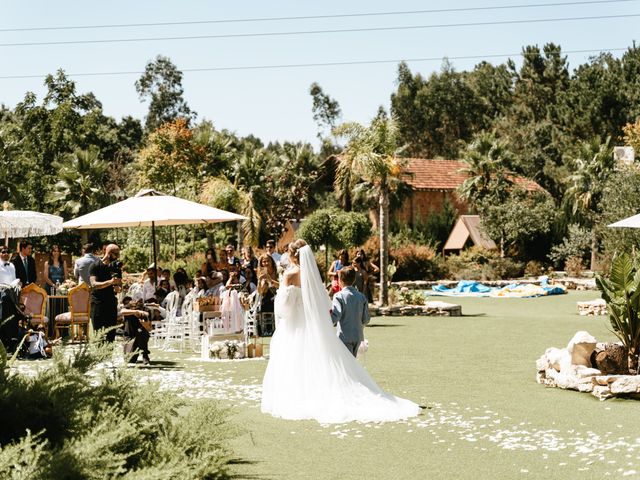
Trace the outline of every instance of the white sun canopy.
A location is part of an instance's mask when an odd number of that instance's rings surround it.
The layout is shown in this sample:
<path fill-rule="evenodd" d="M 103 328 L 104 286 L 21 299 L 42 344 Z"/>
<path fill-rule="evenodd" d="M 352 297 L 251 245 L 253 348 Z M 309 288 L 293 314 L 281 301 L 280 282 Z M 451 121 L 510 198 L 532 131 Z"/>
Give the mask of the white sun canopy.
<path fill-rule="evenodd" d="M 0 236 L 6 238 L 29 237 L 37 236 L 54 235 L 61 232 L 63 228 L 63 221 L 62 217 L 54 215 L 31 211 L 11 210 L 0 210 Z"/>
<path fill-rule="evenodd" d="M 634 228 L 640 228 L 640 214 L 638 214 L 608 225 L 608 227 Z"/>
<path fill-rule="evenodd" d="M 244 216 L 218 209 L 169 195 L 150 194 L 141 192 L 142 196 L 135 196 L 64 223 L 62 227 L 73 229 L 99 229 L 124 227 L 161 226 L 195 224 L 208 224 L 213 223 L 245 220 Z"/>

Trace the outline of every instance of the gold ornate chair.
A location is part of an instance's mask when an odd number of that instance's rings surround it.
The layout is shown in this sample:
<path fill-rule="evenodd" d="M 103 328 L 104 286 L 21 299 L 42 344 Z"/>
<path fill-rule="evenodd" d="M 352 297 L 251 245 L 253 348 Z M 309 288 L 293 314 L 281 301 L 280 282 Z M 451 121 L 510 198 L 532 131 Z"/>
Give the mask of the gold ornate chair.
<path fill-rule="evenodd" d="M 83 283 L 70 289 L 68 295 L 69 311 L 55 317 L 55 337 L 59 338 L 61 328 L 68 328 L 70 336 L 73 334 L 74 327 L 79 327 L 82 331 L 82 339 L 88 338 L 88 328 L 90 316 L 90 291 L 89 287 L 86 283 Z"/>
<path fill-rule="evenodd" d="M 31 316 L 32 323 L 44 324 L 48 323 L 48 319 L 45 314 L 47 303 L 47 295 L 46 291 L 35 283 L 31 283 L 22 289 L 20 293 L 20 301 L 24 306 L 25 313 Z"/>

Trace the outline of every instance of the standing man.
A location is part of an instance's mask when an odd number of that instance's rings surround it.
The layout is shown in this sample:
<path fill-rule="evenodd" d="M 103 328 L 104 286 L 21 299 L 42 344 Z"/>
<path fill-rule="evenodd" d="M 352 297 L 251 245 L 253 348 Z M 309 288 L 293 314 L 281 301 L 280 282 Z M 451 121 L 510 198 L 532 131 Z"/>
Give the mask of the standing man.
<path fill-rule="evenodd" d="M 115 244 L 109 244 L 105 249 L 103 258 L 92 264 L 89 271 L 90 275 L 91 295 L 91 319 L 94 330 L 113 327 L 117 324 L 117 301 L 114 288 L 122 285 L 121 274 L 114 263 L 118 260 L 120 253 L 119 247 Z M 106 333 L 106 341 L 113 342 L 115 338 L 115 329 L 112 329 Z"/>
<path fill-rule="evenodd" d="M 17 278 L 19 278 L 23 288 L 24 287 L 36 281 L 36 268 L 35 261 L 31 255 L 32 253 L 32 243 L 23 239 L 19 244 L 19 254 L 15 256 L 12 262 L 14 265 Z"/>
<path fill-rule="evenodd" d="M 89 270 L 92 264 L 98 261 L 99 259 L 94 253 L 95 248 L 93 243 L 88 243 L 83 245 L 82 250 L 83 256 L 76 260 L 74 266 L 74 276 L 78 281 L 80 283 L 85 283 L 90 286 L 90 279 Z"/>
<path fill-rule="evenodd" d="M 273 239 L 269 239 L 266 243 L 266 250 L 269 255 L 271 255 L 273 259 L 276 263 L 276 265 L 279 265 L 281 260 L 281 256 L 276 250 L 276 243 Z"/>
<path fill-rule="evenodd" d="M 16 277 L 14 264 L 9 261 L 10 254 L 9 248 L 1 245 L 0 250 L 0 341 L 8 352 L 14 352 L 21 338 L 20 329 L 20 320 L 25 319 L 20 311 L 18 305 L 18 297 L 20 286 L 20 281 Z"/>
<path fill-rule="evenodd" d="M 235 253 L 235 248 L 232 244 L 228 244 L 225 249 L 227 256 L 227 268 L 231 271 L 238 271 L 241 266 L 241 262 L 239 258 L 235 256 L 234 251 Z"/>
<path fill-rule="evenodd" d="M 16 275 L 15 265 L 9 261 L 10 253 L 9 248 L 5 246 L 0 246 L 0 285 L 15 287 L 19 285 L 19 280 Z"/>

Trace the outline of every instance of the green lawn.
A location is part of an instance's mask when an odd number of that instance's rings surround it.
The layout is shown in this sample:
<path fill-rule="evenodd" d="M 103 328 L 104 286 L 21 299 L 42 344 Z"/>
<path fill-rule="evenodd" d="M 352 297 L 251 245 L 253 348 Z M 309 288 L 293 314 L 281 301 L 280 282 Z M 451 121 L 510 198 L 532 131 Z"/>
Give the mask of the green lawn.
<path fill-rule="evenodd" d="M 153 367 L 134 369 L 136 376 L 160 382 L 162 389 L 175 390 L 190 398 L 217 397 L 232 410 L 231 420 L 244 431 L 231 444 L 239 463 L 232 468 L 239 477 L 274 479 L 391 479 L 398 478 L 461 479 L 562 478 L 578 475 L 582 478 L 640 478 L 640 438 L 637 401 L 615 399 L 601 402 L 588 394 L 545 388 L 535 382 L 535 360 L 550 346 L 564 347 L 576 331 L 584 328 L 600 340 L 613 340 L 605 317 L 578 317 L 575 301 L 597 298 L 597 292 L 575 292 L 568 295 L 533 299 L 442 299 L 462 304 L 464 317 L 402 317 L 374 318 L 365 333 L 370 342 L 365 366 L 383 388 L 427 406 L 421 417 L 405 422 L 382 424 L 349 424 L 324 426 L 312 421 L 298 422 L 275 419 L 259 412 L 260 387 L 267 361 L 201 362 L 193 355 L 152 351 Z M 47 362 L 19 362 L 18 369 L 46 368 Z"/>
<path fill-rule="evenodd" d="M 371 346 L 366 358 L 367 369 L 383 388 L 429 407 L 419 418 L 406 422 L 377 425 L 352 424 L 324 426 L 312 421 L 298 422 L 275 419 L 259 411 L 259 388 L 266 361 L 220 362 L 179 361 L 180 368 L 167 388 L 186 387 L 192 396 L 218 396 L 235 411 L 232 418 L 246 432 L 233 441 L 234 452 L 243 462 L 234 468 L 240 476 L 286 479 L 428 478 L 432 479 L 555 478 L 579 474 L 581 478 L 640 477 L 640 439 L 637 402 L 628 400 L 599 401 L 588 394 L 544 388 L 535 382 L 535 360 L 550 346 L 564 347 L 576 331 L 584 328 L 600 340 L 612 340 L 605 317 L 578 317 L 575 301 L 597 298 L 597 292 L 578 292 L 563 296 L 532 299 L 443 299 L 462 304 L 464 317 L 405 317 L 375 318 L 365 332 Z M 156 359 L 175 360 L 177 356 L 157 353 Z M 162 378 L 163 372 L 148 370 Z"/>

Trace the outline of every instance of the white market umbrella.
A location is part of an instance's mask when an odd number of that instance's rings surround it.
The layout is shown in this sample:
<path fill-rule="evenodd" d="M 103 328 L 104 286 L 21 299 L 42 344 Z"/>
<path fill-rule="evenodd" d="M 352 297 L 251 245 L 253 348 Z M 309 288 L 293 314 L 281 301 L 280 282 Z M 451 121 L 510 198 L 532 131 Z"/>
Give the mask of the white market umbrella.
<path fill-rule="evenodd" d="M 54 235 L 60 233 L 63 228 L 63 219 L 59 216 L 32 211 L 14 210 L 0 210 L 0 238 L 5 237 L 5 244 L 7 244 L 9 238 Z"/>
<path fill-rule="evenodd" d="M 66 222 L 61 226 L 71 229 L 96 229 L 151 226 L 152 230 L 152 236 L 154 264 L 156 264 L 155 237 L 155 226 L 163 226 L 197 224 L 209 224 L 223 222 L 246 220 L 244 216 L 208 206 L 173 196 L 163 194 L 154 190 L 142 190 L 135 196 Z"/>
<path fill-rule="evenodd" d="M 640 228 L 640 214 L 638 214 L 608 225 L 608 227 L 634 228 Z"/>

